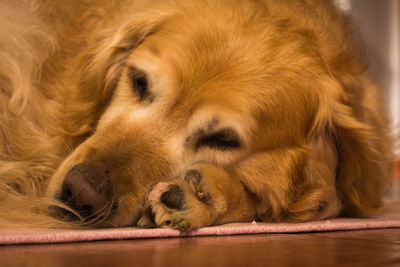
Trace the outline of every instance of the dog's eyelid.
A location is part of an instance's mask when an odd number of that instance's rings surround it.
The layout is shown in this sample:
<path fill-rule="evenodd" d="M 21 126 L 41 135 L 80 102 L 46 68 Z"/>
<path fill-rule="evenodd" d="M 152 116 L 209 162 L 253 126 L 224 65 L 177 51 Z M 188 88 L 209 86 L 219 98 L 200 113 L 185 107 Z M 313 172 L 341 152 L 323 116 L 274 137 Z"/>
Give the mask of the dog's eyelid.
<path fill-rule="evenodd" d="M 210 134 L 208 134 L 200 138 L 196 145 L 196 149 L 198 149 L 202 147 L 206 147 L 221 150 L 228 150 L 237 149 L 241 147 L 241 143 L 238 135 L 233 129 L 229 128 L 225 128 Z"/>

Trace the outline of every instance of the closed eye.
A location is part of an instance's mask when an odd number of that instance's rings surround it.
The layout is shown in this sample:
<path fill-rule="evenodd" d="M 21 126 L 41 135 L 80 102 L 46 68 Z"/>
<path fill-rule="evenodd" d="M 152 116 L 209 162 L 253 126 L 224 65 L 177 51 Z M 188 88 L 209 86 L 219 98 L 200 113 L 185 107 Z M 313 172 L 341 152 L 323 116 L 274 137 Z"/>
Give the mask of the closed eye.
<path fill-rule="evenodd" d="M 145 77 L 134 77 L 132 80 L 134 90 L 135 90 L 138 95 L 139 95 L 140 99 L 142 99 L 146 96 L 148 89 L 148 85 L 147 78 Z"/>
<path fill-rule="evenodd" d="M 198 149 L 204 147 L 221 150 L 229 150 L 236 149 L 240 148 L 240 143 L 236 133 L 231 129 L 224 129 L 210 135 L 203 137 L 198 141 L 196 145 L 196 149 Z"/>
<path fill-rule="evenodd" d="M 131 69 L 131 75 L 130 73 L 132 87 L 133 91 L 137 94 L 140 100 L 142 100 L 148 96 L 149 94 L 149 82 L 146 74 L 145 73 L 134 68 Z"/>

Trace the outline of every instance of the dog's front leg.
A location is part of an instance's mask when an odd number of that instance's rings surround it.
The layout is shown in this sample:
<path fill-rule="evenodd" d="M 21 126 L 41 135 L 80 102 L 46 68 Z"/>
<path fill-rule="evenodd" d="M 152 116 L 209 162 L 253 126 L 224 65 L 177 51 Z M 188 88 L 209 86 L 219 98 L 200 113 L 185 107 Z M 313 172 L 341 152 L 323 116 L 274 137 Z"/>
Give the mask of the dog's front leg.
<path fill-rule="evenodd" d="M 177 179 L 172 182 L 167 183 L 163 182 L 156 184 L 148 194 L 146 204 L 146 209 L 138 223 L 138 227 L 164 226 L 169 227 L 183 231 L 188 231 L 206 226 L 221 224 L 230 222 L 249 221 L 254 220 L 255 210 L 254 200 L 239 180 L 224 169 L 209 163 L 200 163 L 191 166 L 184 171 Z"/>
<path fill-rule="evenodd" d="M 156 184 L 147 197 L 146 211 L 139 221 L 137 226 L 167 226 L 185 231 L 201 227 L 231 222 L 251 221 L 255 219 L 266 221 L 304 221 L 327 218 L 337 215 L 341 209 L 341 204 L 336 191 L 335 182 L 335 169 L 336 163 L 334 159 L 335 153 L 333 149 L 329 150 L 329 146 L 325 145 L 323 152 L 319 154 L 318 145 L 313 144 L 309 148 L 299 147 L 284 149 L 278 149 L 254 154 L 233 165 L 227 170 L 209 163 L 196 164 L 187 169 L 173 182 Z"/>

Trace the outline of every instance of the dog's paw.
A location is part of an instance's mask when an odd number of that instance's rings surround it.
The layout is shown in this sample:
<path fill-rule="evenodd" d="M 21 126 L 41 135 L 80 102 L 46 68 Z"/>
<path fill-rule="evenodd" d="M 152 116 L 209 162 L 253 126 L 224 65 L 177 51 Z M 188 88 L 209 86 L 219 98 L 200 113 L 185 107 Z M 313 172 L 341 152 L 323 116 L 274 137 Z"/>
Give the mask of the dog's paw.
<path fill-rule="evenodd" d="M 167 227 L 179 230 L 185 232 L 202 227 L 211 225 L 216 223 L 219 217 L 225 213 L 227 209 L 226 199 L 222 189 L 229 179 L 229 175 L 222 169 L 210 164 L 203 163 L 191 166 L 188 170 L 184 171 L 182 175 L 172 182 L 161 182 L 155 185 L 149 193 L 146 200 L 145 210 L 137 223 L 138 227 Z"/>

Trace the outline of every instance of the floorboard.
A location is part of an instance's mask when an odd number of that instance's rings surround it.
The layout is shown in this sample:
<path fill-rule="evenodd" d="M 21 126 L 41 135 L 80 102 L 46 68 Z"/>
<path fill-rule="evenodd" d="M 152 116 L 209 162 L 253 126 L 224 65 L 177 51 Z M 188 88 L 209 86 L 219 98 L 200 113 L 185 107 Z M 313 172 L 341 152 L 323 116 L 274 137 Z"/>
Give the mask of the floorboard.
<path fill-rule="evenodd" d="M 318 233 L 250 235 L 236 236 L 153 239 L 93 242 L 47 245 L 31 245 L 9 246 L 0 247 L 0 266 L 32 266 L 36 267 L 61 266 L 109 266 L 113 267 L 128 266 L 217 266 L 221 267 L 252 266 L 400 266 L 400 229 L 385 229 L 381 230 L 347 231 Z"/>

